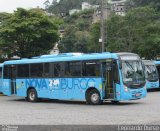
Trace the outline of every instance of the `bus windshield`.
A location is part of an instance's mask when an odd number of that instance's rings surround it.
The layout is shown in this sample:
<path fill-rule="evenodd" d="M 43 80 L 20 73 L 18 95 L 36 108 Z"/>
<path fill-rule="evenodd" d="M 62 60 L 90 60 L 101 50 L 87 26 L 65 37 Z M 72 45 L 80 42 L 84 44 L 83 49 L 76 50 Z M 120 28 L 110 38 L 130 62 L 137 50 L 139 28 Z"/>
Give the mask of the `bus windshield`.
<path fill-rule="evenodd" d="M 156 67 L 157 66 L 151 65 L 145 65 L 145 72 L 147 80 L 151 81 L 158 80 L 158 73 Z"/>
<path fill-rule="evenodd" d="M 142 65 L 142 62 L 137 60 L 133 61 L 129 61 L 129 60 L 127 61 L 122 61 L 122 72 L 123 80 L 124 84 L 134 85 L 138 85 L 144 83 L 145 83 L 145 77 Z"/>

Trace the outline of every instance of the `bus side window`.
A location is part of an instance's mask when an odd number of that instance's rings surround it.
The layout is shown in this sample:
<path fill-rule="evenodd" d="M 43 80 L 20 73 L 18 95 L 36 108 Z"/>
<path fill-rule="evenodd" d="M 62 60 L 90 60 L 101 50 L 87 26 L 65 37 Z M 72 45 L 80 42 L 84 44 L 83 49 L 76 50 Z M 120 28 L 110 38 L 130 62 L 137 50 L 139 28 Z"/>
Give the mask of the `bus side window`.
<path fill-rule="evenodd" d="M 54 64 L 54 77 L 60 77 L 61 75 L 61 67 L 60 63 L 58 64 Z"/>
<path fill-rule="evenodd" d="M 81 62 L 70 62 L 70 67 L 71 71 L 70 69 L 71 76 L 79 76 L 77 77 L 81 76 Z"/>
<path fill-rule="evenodd" d="M 78 61 L 74 62 L 66 62 L 65 64 L 64 75 L 67 77 L 74 77 L 79 76 L 77 77 L 81 76 L 81 62 L 76 62 Z"/>
<path fill-rule="evenodd" d="M 84 60 L 82 63 L 82 76 L 86 76 L 86 64 Z"/>
<path fill-rule="evenodd" d="M 100 76 L 101 74 L 101 63 L 97 61 L 95 67 L 95 74 L 96 76 Z"/>
<path fill-rule="evenodd" d="M 44 63 L 44 70 L 43 77 L 50 77 L 51 76 L 50 71 L 50 65 L 52 64 L 48 63 Z"/>
<path fill-rule="evenodd" d="M 71 76 L 70 69 L 70 62 L 65 62 L 64 65 L 64 76 L 66 77 L 70 77 Z"/>
<path fill-rule="evenodd" d="M 86 62 L 86 75 L 89 76 L 96 76 L 95 71 L 95 62 L 93 61 L 90 61 Z"/>
<path fill-rule="evenodd" d="M 2 77 L 2 67 L 0 67 L 0 77 Z"/>
<path fill-rule="evenodd" d="M 37 63 L 39 64 L 31 64 L 30 67 L 30 71 L 31 77 L 42 77 L 43 75 L 43 64 L 41 63 Z"/>
<path fill-rule="evenodd" d="M 22 77 L 29 77 L 29 64 L 20 64 L 22 65 L 17 65 L 17 77 L 21 78 Z"/>
<path fill-rule="evenodd" d="M 4 79 L 9 79 L 9 66 L 4 66 L 4 70 L 3 75 L 4 75 Z"/>
<path fill-rule="evenodd" d="M 96 61 L 84 61 L 82 65 L 82 72 L 83 76 L 100 76 L 100 62 Z"/>

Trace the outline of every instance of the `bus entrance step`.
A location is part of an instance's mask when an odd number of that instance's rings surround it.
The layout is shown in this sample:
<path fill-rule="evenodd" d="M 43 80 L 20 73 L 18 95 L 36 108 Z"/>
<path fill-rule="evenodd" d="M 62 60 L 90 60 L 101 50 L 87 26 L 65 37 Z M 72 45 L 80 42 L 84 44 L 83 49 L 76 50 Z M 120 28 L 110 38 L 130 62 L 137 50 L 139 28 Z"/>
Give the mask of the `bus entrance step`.
<path fill-rule="evenodd" d="M 107 94 L 106 97 L 107 98 L 113 98 L 114 100 L 114 93 L 109 93 L 111 94 Z"/>
<path fill-rule="evenodd" d="M 115 99 L 109 98 L 107 98 L 102 101 L 104 102 L 113 101 Z"/>

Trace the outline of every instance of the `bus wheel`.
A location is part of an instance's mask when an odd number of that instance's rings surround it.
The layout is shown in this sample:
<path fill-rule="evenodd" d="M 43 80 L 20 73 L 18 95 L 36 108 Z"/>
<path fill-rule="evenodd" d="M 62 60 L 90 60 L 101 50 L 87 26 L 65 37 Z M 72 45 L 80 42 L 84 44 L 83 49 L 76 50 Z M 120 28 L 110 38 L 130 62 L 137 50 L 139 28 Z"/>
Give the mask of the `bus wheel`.
<path fill-rule="evenodd" d="M 87 104 L 96 105 L 102 104 L 102 100 L 101 100 L 99 92 L 96 90 L 91 90 L 87 95 L 86 102 L 87 100 Z"/>
<path fill-rule="evenodd" d="M 35 89 L 31 89 L 28 91 L 27 98 L 29 102 L 37 102 L 38 100 L 38 98 L 37 93 Z"/>

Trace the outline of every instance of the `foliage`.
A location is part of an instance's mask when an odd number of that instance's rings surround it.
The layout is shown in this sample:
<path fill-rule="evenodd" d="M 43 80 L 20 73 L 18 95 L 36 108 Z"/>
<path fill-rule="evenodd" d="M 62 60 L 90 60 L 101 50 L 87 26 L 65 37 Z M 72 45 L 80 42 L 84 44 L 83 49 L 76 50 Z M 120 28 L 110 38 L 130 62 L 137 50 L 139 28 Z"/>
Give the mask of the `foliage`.
<path fill-rule="evenodd" d="M 48 12 L 56 14 L 65 13 L 69 13 L 69 9 L 70 10 L 74 8 L 79 9 L 81 8 L 81 4 L 82 0 L 68 0 L 70 1 L 66 0 L 61 0 L 58 2 L 54 2 L 47 8 Z"/>
<path fill-rule="evenodd" d="M 65 19 L 64 18 L 64 23 L 66 23 L 68 24 L 65 24 L 64 29 L 65 31 L 64 36 L 60 42 L 59 49 L 60 47 L 60 52 L 88 52 L 92 50 L 90 49 L 94 49 L 89 47 L 90 44 L 91 46 L 91 39 L 94 39 L 91 33 L 92 28 L 90 27 L 94 26 L 92 24 L 92 18 L 93 10 L 87 10 L 74 14 L 70 16 Z"/>
<path fill-rule="evenodd" d="M 97 0 L 60 0 L 58 3 L 57 0 L 53 0 L 52 4 L 46 6 L 46 10 L 48 10 L 48 12 L 56 14 L 56 15 L 62 13 L 67 13 L 68 15 L 69 11 L 69 10 L 74 9 L 81 9 L 81 6 L 82 2 L 89 2 L 91 4 L 97 4 Z"/>
<path fill-rule="evenodd" d="M 143 57 L 150 59 L 153 59 L 157 56 L 155 55 L 160 53 L 158 49 L 160 46 L 160 32 L 159 28 L 160 24 L 159 19 L 159 12 L 158 12 L 154 9 L 150 7 L 138 7 L 140 8 L 135 8 L 129 11 L 124 17 L 113 15 L 111 19 L 107 21 L 107 27 L 108 39 L 107 44 L 106 46 L 109 51 L 117 52 L 121 51 L 125 51 L 134 52 L 139 54 Z"/>
<path fill-rule="evenodd" d="M 88 52 L 100 52 L 101 48 L 101 45 L 99 44 L 100 32 L 100 23 L 99 22 L 92 24 L 90 27 L 90 38 L 89 42 L 87 46 Z"/>
<path fill-rule="evenodd" d="M 4 19 L 0 26 L 1 26 L 0 31 L 0 39 L 1 49 L 2 51 L 10 56 L 14 53 L 18 53 L 19 56 L 24 57 L 29 57 L 38 55 L 46 53 L 46 51 L 52 48 L 54 43 L 59 40 L 58 39 L 58 35 L 57 31 L 58 29 L 58 25 L 62 22 L 55 18 L 49 18 L 43 11 L 39 9 L 35 9 L 27 10 L 20 8 L 19 8 L 12 14 L 10 14 L 8 18 Z"/>
<path fill-rule="evenodd" d="M 105 45 L 106 51 L 117 52 L 133 52 L 137 53 L 143 57 L 150 59 L 154 59 L 158 53 L 160 55 L 160 49 L 159 51 L 160 45 L 160 17 L 159 19 L 160 13 L 160 0 L 128 0 L 128 5 L 132 8 L 130 8 L 125 16 L 112 15 L 105 23 L 105 27 L 107 30 L 105 36 L 106 41 Z M 65 18 L 63 27 L 65 31 L 65 33 L 60 45 L 60 52 L 73 52 L 77 51 L 88 52 L 100 52 L 101 46 L 98 41 L 100 36 L 100 23 L 92 23 L 92 17 L 93 11 L 89 10 L 91 11 L 86 11 L 74 14 Z M 65 0 L 61 0 L 60 2 L 65 3 Z M 77 5 L 79 5 L 80 1 L 77 1 Z M 70 2 L 72 1 L 67 1 Z"/>
<path fill-rule="evenodd" d="M 137 7 L 150 6 L 156 9 L 156 10 L 160 11 L 160 1 L 158 0 L 128 0 L 127 2 L 129 6 L 134 8 Z"/>

